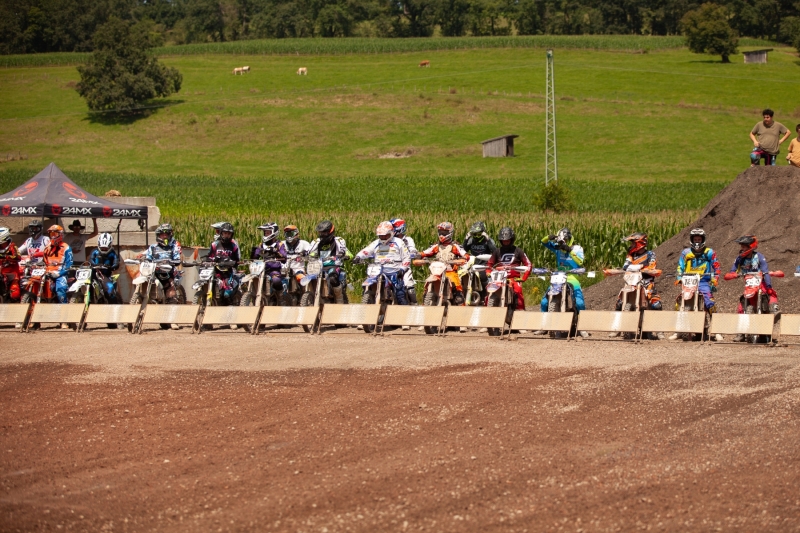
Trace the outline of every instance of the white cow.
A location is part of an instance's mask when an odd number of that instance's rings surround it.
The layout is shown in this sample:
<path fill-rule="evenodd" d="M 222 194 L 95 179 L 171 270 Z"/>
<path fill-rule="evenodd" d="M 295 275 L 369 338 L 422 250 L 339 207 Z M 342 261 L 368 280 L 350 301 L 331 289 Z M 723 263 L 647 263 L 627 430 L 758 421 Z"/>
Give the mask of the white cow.
<path fill-rule="evenodd" d="M 300 75 L 307 75 L 307 68 L 305 67 L 301 67 L 297 70 L 297 74 Z"/>
<path fill-rule="evenodd" d="M 242 72 L 244 73 L 248 73 L 250 72 L 250 68 L 249 66 L 246 66 L 242 67 Z"/>
<path fill-rule="evenodd" d="M 233 74 L 236 75 L 241 74 L 243 75 L 244 73 L 242 68 L 241 67 L 237 67 L 233 69 Z"/>

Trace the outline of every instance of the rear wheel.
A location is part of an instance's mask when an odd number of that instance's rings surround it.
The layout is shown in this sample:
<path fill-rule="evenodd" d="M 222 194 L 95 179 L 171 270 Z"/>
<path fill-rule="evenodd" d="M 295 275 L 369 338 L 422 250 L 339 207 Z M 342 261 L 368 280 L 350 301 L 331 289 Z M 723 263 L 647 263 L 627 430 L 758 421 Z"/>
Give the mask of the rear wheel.
<path fill-rule="evenodd" d="M 186 304 L 187 300 L 185 289 L 180 285 L 178 285 L 176 289 L 177 295 L 178 304 L 182 305 Z"/>
<path fill-rule="evenodd" d="M 438 299 L 438 294 L 431 292 L 426 292 L 424 296 L 423 303 L 424 306 L 436 306 Z M 429 335 L 433 335 L 437 333 L 439 329 L 434 326 L 425 326 L 424 329 L 425 333 Z"/>
<path fill-rule="evenodd" d="M 250 289 L 242 292 L 240 300 L 239 305 L 244 307 L 251 306 L 255 305 L 256 296 L 255 287 L 251 285 Z"/>
<path fill-rule="evenodd" d="M 300 300 L 300 307 L 310 307 L 314 305 L 315 301 L 315 293 L 309 291 L 304 293 L 303 294 Z M 313 333 L 313 326 L 303 325 L 303 330 L 307 333 Z"/>

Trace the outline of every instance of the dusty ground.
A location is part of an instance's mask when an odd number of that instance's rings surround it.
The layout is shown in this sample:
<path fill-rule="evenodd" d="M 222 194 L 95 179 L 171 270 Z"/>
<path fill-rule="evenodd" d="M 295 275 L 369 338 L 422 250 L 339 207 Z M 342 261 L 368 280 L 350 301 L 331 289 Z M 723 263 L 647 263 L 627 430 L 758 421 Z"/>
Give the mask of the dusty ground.
<path fill-rule="evenodd" d="M 538 531 L 683 530 L 800 531 L 800 353 L 798 349 L 665 343 L 571 342 L 524 340 L 506 342 L 483 338 L 403 336 L 373 338 L 347 330 L 317 337 L 276 333 L 253 338 L 242 333 L 151 332 L 137 337 L 102 331 L 77 334 L 46 331 L 28 335 L 0 332 L 0 531 Z"/>

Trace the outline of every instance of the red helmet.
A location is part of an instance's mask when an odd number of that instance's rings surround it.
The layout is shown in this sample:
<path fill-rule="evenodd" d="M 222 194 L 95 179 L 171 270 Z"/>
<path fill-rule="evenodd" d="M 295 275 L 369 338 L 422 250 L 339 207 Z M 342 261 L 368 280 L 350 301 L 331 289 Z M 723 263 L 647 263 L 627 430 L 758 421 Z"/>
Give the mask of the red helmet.
<path fill-rule="evenodd" d="M 634 233 L 623 239 L 623 243 L 627 243 L 629 255 L 633 255 L 639 252 L 647 249 L 648 243 L 647 234 L 638 232 Z"/>
<path fill-rule="evenodd" d="M 739 255 L 740 258 L 746 258 L 752 254 L 758 247 L 758 243 L 756 237 L 753 235 L 747 235 L 737 238 L 735 242 L 741 245 L 749 247 L 746 249 L 742 249 Z"/>
<path fill-rule="evenodd" d="M 452 243 L 453 238 L 454 234 L 454 228 L 452 223 L 448 222 L 442 222 L 437 226 L 438 238 L 440 244 L 448 245 Z"/>

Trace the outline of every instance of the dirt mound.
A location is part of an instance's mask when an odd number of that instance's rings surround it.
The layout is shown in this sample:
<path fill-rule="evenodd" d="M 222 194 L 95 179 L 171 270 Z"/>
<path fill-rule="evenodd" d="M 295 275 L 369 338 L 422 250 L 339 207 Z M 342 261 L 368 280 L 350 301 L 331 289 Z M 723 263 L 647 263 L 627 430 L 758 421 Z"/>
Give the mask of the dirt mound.
<path fill-rule="evenodd" d="M 675 236 L 656 248 L 658 264 L 665 273 L 674 273 L 681 252 L 687 245 L 691 228 L 703 228 L 707 234 L 707 245 L 716 250 L 723 272 L 728 272 L 740 248 L 733 240 L 745 234 L 755 234 L 759 240 L 759 250 L 766 256 L 771 270 L 782 270 L 789 276 L 781 280 L 774 278 L 773 284 L 778 294 L 782 311 L 800 313 L 800 300 L 793 273 L 800 260 L 800 175 L 800 169 L 788 166 L 760 167 L 747 169 L 705 206 L 698 219 Z M 585 290 L 587 309 L 612 309 L 623 281 L 618 277 L 613 277 Z M 721 312 L 734 312 L 742 286 L 740 281 L 721 282 L 716 298 Z M 678 293 L 673 284 L 675 278 L 665 278 L 658 281 L 657 285 L 668 310 Z"/>

